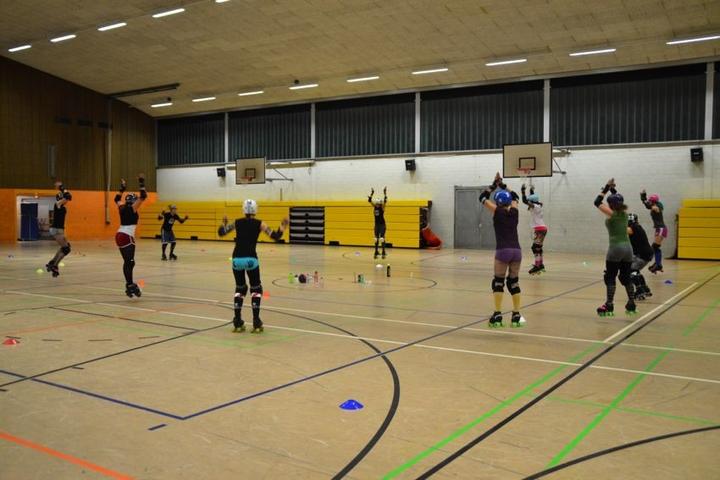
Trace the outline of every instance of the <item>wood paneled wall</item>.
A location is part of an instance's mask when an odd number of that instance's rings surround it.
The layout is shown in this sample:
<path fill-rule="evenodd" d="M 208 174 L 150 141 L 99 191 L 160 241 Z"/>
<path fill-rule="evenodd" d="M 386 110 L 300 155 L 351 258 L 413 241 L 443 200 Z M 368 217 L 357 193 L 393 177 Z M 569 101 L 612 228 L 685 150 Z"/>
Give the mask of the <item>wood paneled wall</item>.
<path fill-rule="evenodd" d="M 108 125 L 112 125 L 111 178 L 111 189 L 115 188 L 121 177 L 134 178 L 139 171 L 147 175 L 149 189 L 155 190 L 155 126 L 152 118 L 120 101 L 112 100 L 101 94 L 0 56 L 0 188 L 49 188 L 54 181 L 49 172 L 49 150 L 51 145 L 55 146 L 55 176 L 63 181 L 69 189 L 104 190 L 106 179 Z M 136 183 L 131 181 L 131 189 Z"/>

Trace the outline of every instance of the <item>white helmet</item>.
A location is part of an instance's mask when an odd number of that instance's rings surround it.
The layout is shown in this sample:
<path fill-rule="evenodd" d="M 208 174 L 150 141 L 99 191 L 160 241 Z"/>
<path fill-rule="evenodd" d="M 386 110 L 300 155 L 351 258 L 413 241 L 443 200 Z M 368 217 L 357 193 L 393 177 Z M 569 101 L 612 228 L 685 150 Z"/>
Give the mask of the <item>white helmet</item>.
<path fill-rule="evenodd" d="M 375 205 L 382 205 L 383 203 L 383 199 L 379 197 L 375 197 L 374 199 L 373 197 L 372 203 Z"/>
<path fill-rule="evenodd" d="M 256 215 L 257 213 L 258 208 L 257 203 L 255 200 L 251 199 L 246 199 L 243 203 L 243 211 L 245 215 Z"/>

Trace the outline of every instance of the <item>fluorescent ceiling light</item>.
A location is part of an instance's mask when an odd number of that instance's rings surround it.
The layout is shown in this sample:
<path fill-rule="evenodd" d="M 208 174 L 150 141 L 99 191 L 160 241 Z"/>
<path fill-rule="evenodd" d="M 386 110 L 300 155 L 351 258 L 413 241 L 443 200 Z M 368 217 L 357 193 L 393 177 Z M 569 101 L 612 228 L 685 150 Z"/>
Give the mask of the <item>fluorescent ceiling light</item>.
<path fill-rule="evenodd" d="M 69 34 L 67 35 L 66 35 L 50 39 L 51 43 L 56 43 L 76 38 L 76 34 Z"/>
<path fill-rule="evenodd" d="M 527 62 L 527 59 L 523 58 L 524 59 L 518 59 L 501 61 L 491 62 L 484 64 L 487 66 L 498 66 L 502 65 L 515 64 Z"/>
<path fill-rule="evenodd" d="M 290 90 L 298 90 L 303 89 L 314 88 L 319 86 L 319 84 L 315 83 L 310 83 L 312 84 L 296 85 L 289 87 Z"/>
<path fill-rule="evenodd" d="M 360 82 L 376 80 L 380 78 L 380 77 L 376 75 L 371 75 L 373 76 L 370 76 L 354 78 L 347 79 L 347 82 L 350 83 Z"/>
<path fill-rule="evenodd" d="M 230 0 L 215 0 L 215 3 L 225 3 L 229 1 Z"/>
<path fill-rule="evenodd" d="M 215 100 L 216 98 L 215 96 L 211 96 L 209 97 L 205 97 L 194 99 L 193 98 L 192 102 L 202 102 Z"/>
<path fill-rule="evenodd" d="M 173 103 L 171 102 L 164 102 L 162 103 L 152 104 L 151 107 L 154 108 L 164 107 L 173 105 Z"/>
<path fill-rule="evenodd" d="M 10 48 L 7 51 L 12 53 L 24 50 L 29 49 L 32 47 L 30 44 L 24 44 L 26 45 L 21 45 L 16 47 Z"/>
<path fill-rule="evenodd" d="M 578 56 L 582 56 L 600 54 L 612 53 L 616 51 L 616 48 L 605 48 L 607 49 L 603 49 L 584 51 L 583 51 L 571 53 L 568 55 L 572 57 Z"/>
<path fill-rule="evenodd" d="M 436 73 L 447 72 L 449 69 L 445 67 L 441 67 L 443 68 L 438 68 L 432 69 L 413 71 L 412 74 L 415 75 L 427 74 Z"/>
<path fill-rule="evenodd" d="M 250 91 L 246 92 L 238 93 L 238 96 L 247 96 L 263 94 L 265 92 L 262 90 L 257 90 L 255 91 Z"/>
<path fill-rule="evenodd" d="M 126 26 L 128 24 L 125 22 L 116 22 L 118 23 L 111 24 L 97 28 L 99 29 L 97 30 L 102 32 Z"/>
<path fill-rule="evenodd" d="M 171 10 L 162 12 L 152 15 L 153 18 L 159 18 L 176 14 L 184 12 L 186 10 L 183 8 L 178 8 Z"/>
<path fill-rule="evenodd" d="M 712 35 L 708 36 L 699 37 L 691 38 L 674 40 L 666 42 L 667 45 L 674 45 L 692 43 L 706 41 L 715 40 L 720 39 L 720 35 Z"/>

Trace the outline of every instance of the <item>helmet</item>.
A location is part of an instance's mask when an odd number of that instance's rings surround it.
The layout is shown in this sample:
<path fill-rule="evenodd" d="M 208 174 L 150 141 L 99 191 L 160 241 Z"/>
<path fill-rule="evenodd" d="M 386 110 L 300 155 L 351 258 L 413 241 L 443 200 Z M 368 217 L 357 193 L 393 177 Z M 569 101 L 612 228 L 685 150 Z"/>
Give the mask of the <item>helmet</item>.
<path fill-rule="evenodd" d="M 382 198 L 378 197 L 374 197 L 376 198 L 373 198 L 372 203 L 375 205 L 382 205 L 383 203 L 383 202 Z"/>
<path fill-rule="evenodd" d="M 243 211 L 245 215 L 256 215 L 257 213 L 258 208 L 257 203 L 255 200 L 250 199 L 246 199 L 243 203 Z"/>
<path fill-rule="evenodd" d="M 539 195 L 534 193 L 529 195 L 528 194 L 527 200 L 532 203 L 539 203 Z"/>
<path fill-rule="evenodd" d="M 132 205 L 137 200 L 137 196 L 133 193 L 130 193 L 125 196 L 125 204 L 128 205 Z"/>
<path fill-rule="evenodd" d="M 177 206 L 173 204 L 169 205 L 169 210 L 177 209 Z"/>
<path fill-rule="evenodd" d="M 608 205 L 612 208 L 614 207 L 618 207 L 624 204 L 624 198 L 621 194 L 617 193 L 614 193 L 607 197 L 607 201 Z"/>
<path fill-rule="evenodd" d="M 638 222 L 638 217 L 637 215 L 633 213 L 629 213 L 628 216 L 628 225 L 630 225 L 634 224 Z"/>
<path fill-rule="evenodd" d="M 659 195 L 655 194 L 651 194 L 648 198 L 649 202 L 652 203 L 658 203 L 660 199 L 659 200 Z"/>
<path fill-rule="evenodd" d="M 512 201 L 512 197 L 510 193 L 505 190 L 501 190 L 495 193 L 494 198 L 495 203 L 499 206 L 506 206 L 510 205 Z"/>

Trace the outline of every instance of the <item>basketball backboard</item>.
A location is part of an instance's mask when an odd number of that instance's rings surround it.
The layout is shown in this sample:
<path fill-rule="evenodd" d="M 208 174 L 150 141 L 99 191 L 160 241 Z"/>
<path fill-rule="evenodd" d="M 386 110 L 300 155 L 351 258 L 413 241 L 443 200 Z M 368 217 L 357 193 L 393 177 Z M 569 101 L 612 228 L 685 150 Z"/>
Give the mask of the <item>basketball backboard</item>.
<path fill-rule="evenodd" d="M 236 159 L 236 184 L 263 184 L 266 182 L 265 171 L 265 167 L 266 161 L 264 157 L 259 157 L 255 158 L 250 158 Z"/>
<path fill-rule="evenodd" d="M 552 165 L 552 143 L 546 143 L 522 144 L 512 144 L 504 145 L 503 150 L 503 178 L 542 177 L 551 177 L 553 172 Z"/>

